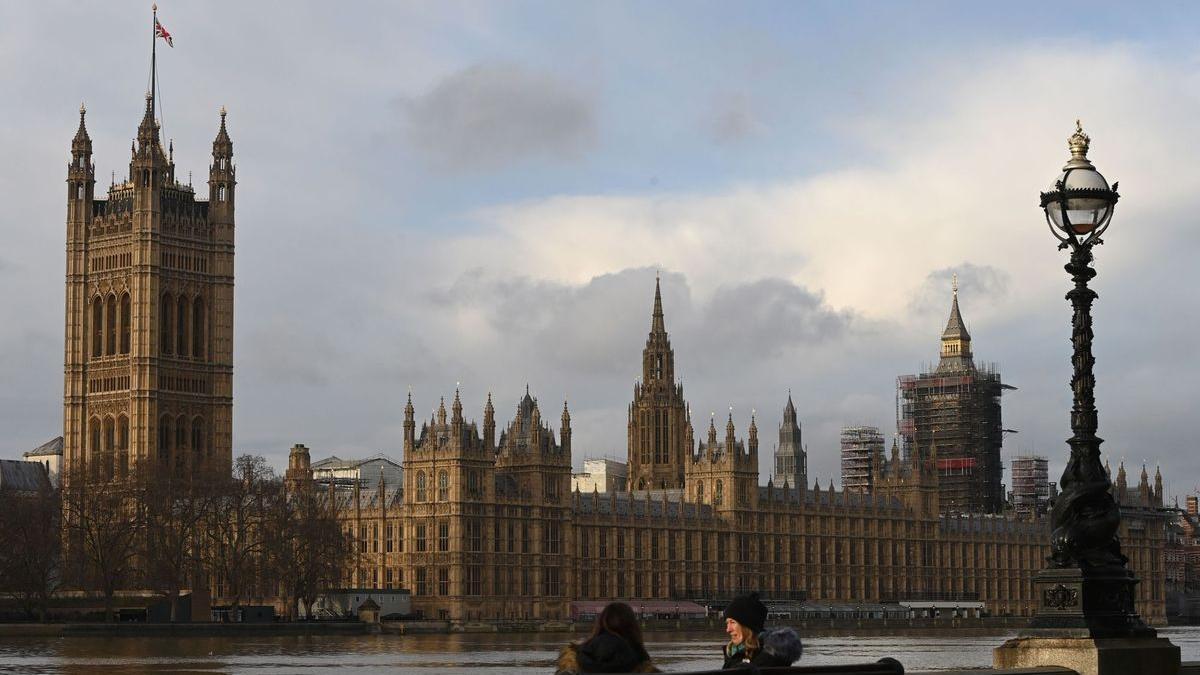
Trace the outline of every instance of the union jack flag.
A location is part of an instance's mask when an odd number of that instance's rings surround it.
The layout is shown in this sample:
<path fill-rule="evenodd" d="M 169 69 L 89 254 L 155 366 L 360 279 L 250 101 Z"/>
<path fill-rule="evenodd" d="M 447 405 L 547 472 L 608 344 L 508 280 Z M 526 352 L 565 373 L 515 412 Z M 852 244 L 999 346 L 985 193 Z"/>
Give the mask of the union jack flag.
<path fill-rule="evenodd" d="M 155 18 L 155 36 L 163 38 L 168 45 L 173 48 L 173 39 L 170 33 L 158 22 L 157 18 Z"/>

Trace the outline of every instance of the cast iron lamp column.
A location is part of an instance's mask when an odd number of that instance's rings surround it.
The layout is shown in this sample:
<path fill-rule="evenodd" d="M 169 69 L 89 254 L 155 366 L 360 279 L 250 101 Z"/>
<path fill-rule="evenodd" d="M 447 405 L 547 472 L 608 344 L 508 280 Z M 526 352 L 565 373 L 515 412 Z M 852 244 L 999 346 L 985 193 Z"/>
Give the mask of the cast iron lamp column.
<path fill-rule="evenodd" d="M 1073 375 L 1071 382 L 1074 398 L 1071 419 L 1070 457 L 1059 484 L 1062 489 L 1052 509 L 1051 553 L 1048 567 L 1035 576 L 1038 610 L 1029 628 L 1054 629 L 1086 637 L 1148 637 L 1156 635 L 1134 611 L 1136 577 L 1128 568 L 1116 534 L 1120 521 L 1120 510 L 1112 495 L 1110 480 L 1101 463 L 1094 392 L 1091 304 L 1097 295 L 1087 284 L 1097 274 L 1091 266 L 1093 246 L 1103 243 L 1100 237 L 1109 226 L 1118 197 L 1116 182 L 1111 187 L 1087 158 L 1090 141 L 1077 120 L 1076 131 L 1069 140 L 1071 156 L 1051 190 L 1041 194 L 1041 204 L 1052 234 L 1060 241 L 1059 248 L 1070 250 L 1070 261 L 1065 267 L 1075 285 L 1066 295 L 1072 306 Z"/>

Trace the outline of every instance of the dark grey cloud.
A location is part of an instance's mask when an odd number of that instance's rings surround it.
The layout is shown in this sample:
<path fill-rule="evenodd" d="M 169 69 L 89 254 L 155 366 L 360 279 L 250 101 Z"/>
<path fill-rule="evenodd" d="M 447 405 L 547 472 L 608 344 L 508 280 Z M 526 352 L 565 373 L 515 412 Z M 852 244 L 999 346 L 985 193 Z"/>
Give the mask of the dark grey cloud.
<path fill-rule="evenodd" d="M 841 337 L 849 331 L 853 317 L 850 313 L 829 308 L 822 296 L 784 279 L 772 278 L 748 283 L 719 287 L 705 306 L 702 324 L 697 336 L 701 344 L 714 351 L 739 360 L 777 358 L 796 347 L 824 342 Z"/>
<path fill-rule="evenodd" d="M 971 297 L 973 302 L 981 305 L 986 302 L 1002 299 L 1007 294 L 1010 283 L 1009 274 L 1002 269 L 995 267 L 964 262 L 957 265 L 930 271 L 908 304 L 910 311 L 920 314 L 934 314 L 948 311 L 953 279 L 956 274 L 960 294 L 964 297 Z"/>
<path fill-rule="evenodd" d="M 479 64 L 448 76 L 419 97 L 399 98 L 396 103 L 405 121 L 408 139 L 426 160 L 438 168 L 453 170 L 493 169 L 529 159 L 569 160 L 580 157 L 593 141 L 597 130 L 593 101 L 575 86 L 552 75 L 510 64 Z"/>

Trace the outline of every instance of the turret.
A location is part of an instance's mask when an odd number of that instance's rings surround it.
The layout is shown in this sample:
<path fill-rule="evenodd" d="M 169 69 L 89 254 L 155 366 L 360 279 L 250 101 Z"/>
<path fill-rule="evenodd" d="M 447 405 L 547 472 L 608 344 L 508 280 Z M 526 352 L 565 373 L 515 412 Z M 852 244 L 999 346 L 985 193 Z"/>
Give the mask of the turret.
<path fill-rule="evenodd" d="M 94 166 L 92 162 L 92 143 L 85 124 L 86 107 L 81 103 L 79 127 L 72 141 L 72 150 L 71 161 L 68 167 L 68 240 L 82 239 L 85 228 L 90 219 L 92 202 L 94 191 Z"/>
<path fill-rule="evenodd" d="M 496 450 L 495 439 L 495 413 L 491 393 L 488 392 L 484 410 L 483 429 L 484 447 L 493 452 Z"/>
<path fill-rule="evenodd" d="M 215 228 L 214 234 L 218 240 L 233 241 L 236 176 L 236 171 L 233 161 L 233 148 L 226 126 L 226 110 L 223 105 L 220 110 L 220 126 L 213 144 L 213 162 L 210 167 L 209 186 L 210 219 Z"/>
<path fill-rule="evenodd" d="M 446 426 L 447 416 L 447 412 L 444 403 L 444 397 L 440 397 L 439 407 L 436 413 L 436 420 L 438 428 L 440 429 Z"/>
<path fill-rule="evenodd" d="M 414 448 L 415 440 L 415 412 L 410 391 L 407 397 L 407 401 L 404 410 L 404 449 L 406 458 Z"/>
<path fill-rule="evenodd" d="M 748 450 L 751 457 L 757 457 L 758 451 L 758 435 L 757 431 L 755 411 L 752 411 L 752 415 L 748 433 Z"/>
<path fill-rule="evenodd" d="M 455 438 L 460 437 L 464 421 L 462 411 L 462 406 L 459 389 L 456 387 L 455 395 L 452 405 L 452 415 L 451 419 L 452 433 Z"/>
<path fill-rule="evenodd" d="M 708 436 L 707 449 L 710 459 L 715 459 L 713 454 L 717 446 L 717 433 L 715 427 L 715 415 L 710 415 L 710 427 L 708 431 Z"/>
<path fill-rule="evenodd" d="M 1121 461 L 1118 468 L 1118 473 L 1116 485 L 1117 499 L 1118 503 L 1124 503 L 1127 492 L 1127 484 L 1126 473 L 1123 461 Z"/>
<path fill-rule="evenodd" d="M 560 444 L 567 461 L 570 461 L 571 455 L 571 439 L 572 433 L 570 424 L 571 420 L 566 399 L 564 401 L 563 411 L 561 417 Z"/>
<path fill-rule="evenodd" d="M 286 486 L 292 492 L 304 489 L 311 485 L 313 477 L 310 454 L 306 446 L 302 444 L 295 444 L 289 452 L 288 467 L 285 475 Z"/>
<path fill-rule="evenodd" d="M 1138 489 L 1139 499 L 1139 505 L 1148 506 L 1151 504 L 1151 489 L 1149 483 L 1149 479 L 1145 464 L 1143 464 L 1140 476 Z"/>
<path fill-rule="evenodd" d="M 1154 505 L 1159 506 L 1163 506 L 1163 482 L 1160 467 L 1156 466 L 1156 470 L 1154 482 L 1154 489 L 1153 493 Z"/>
<path fill-rule="evenodd" d="M 732 413 L 730 411 L 726 426 L 725 447 L 725 451 L 729 456 L 734 457 L 736 448 L 736 441 L 734 424 L 732 418 Z M 740 459 L 735 457 L 735 460 Z"/>

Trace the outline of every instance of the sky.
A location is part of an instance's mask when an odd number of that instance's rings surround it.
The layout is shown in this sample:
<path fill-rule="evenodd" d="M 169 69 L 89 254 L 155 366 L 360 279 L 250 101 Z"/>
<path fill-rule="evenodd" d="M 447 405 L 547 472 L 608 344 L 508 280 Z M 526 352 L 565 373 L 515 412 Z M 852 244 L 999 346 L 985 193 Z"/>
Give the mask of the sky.
<path fill-rule="evenodd" d="M 1004 395 L 1005 461 L 1026 452 L 1049 456 L 1053 481 L 1065 465 L 1071 400 L 1069 279 L 1036 200 L 1060 172 L 1077 117 L 1092 138 L 1091 159 L 1123 195 L 1096 261 L 1095 345 L 1099 430 L 1106 459 L 1131 471 L 1161 464 L 1169 495 L 1189 494 L 1200 481 L 1195 419 L 1200 356 L 1193 347 L 1200 317 L 1193 263 L 1200 252 L 1200 173 L 1189 167 L 1200 141 L 1200 7 L 1190 3 L 707 2 L 163 3 L 158 16 L 175 41 L 158 49 L 162 134 L 175 142 L 176 174 L 202 185 L 223 104 L 237 164 L 234 453 L 262 454 L 280 468 L 292 443 L 305 443 L 315 457 L 401 456 L 405 393 L 425 418 L 459 386 L 467 418 L 479 420 L 489 391 L 505 424 L 528 385 L 555 426 L 563 400 L 570 401 L 576 467 L 585 456 L 625 457 L 626 415 L 650 322 L 655 274 L 661 274 L 666 323 L 700 438 L 709 413 L 733 417 L 740 438 L 756 414 L 764 479 L 789 390 L 797 406 L 813 479 L 838 481 L 838 429 L 852 423 L 895 430 L 895 379 L 935 363 L 955 275 L 977 362 L 994 363 L 1014 390 Z M 125 175 L 148 84 L 151 16 L 145 3 L 0 3 L 0 361 L 0 457 L 13 458 L 62 432 L 65 165 L 83 100 L 98 178 Z"/>

